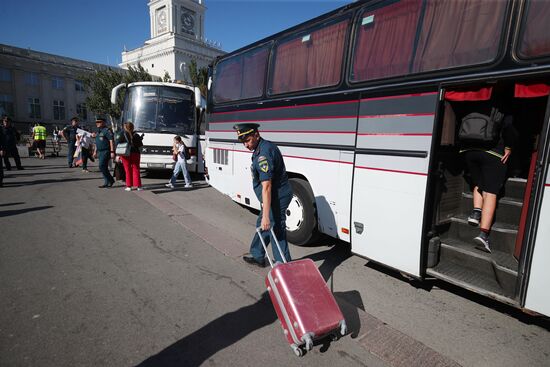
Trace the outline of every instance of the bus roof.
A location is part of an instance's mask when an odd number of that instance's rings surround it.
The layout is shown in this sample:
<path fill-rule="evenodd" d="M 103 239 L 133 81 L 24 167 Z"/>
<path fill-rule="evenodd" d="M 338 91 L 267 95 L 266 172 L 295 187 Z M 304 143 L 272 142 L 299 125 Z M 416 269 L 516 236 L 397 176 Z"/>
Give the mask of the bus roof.
<path fill-rule="evenodd" d="M 162 86 L 179 88 L 186 89 L 193 91 L 196 89 L 192 86 L 183 84 L 176 83 L 162 82 L 151 82 L 147 81 L 149 82 L 138 82 L 130 83 L 129 82 L 128 87 L 139 86 Z"/>

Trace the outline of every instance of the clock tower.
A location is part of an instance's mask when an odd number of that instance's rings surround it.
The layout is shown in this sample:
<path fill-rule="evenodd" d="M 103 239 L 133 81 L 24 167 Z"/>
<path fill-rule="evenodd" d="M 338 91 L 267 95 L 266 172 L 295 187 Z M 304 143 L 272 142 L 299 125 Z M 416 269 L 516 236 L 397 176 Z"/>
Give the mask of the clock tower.
<path fill-rule="evenodd" d="M 122 52 L 122 60 L 121 67 L 126 68 L 131 65 L 136 67 L 139 62 L 151 75 L 163 77 L 167 71 L 172 80 L 178 80 L 189 81 L 188 66 L 191 60 L 196 60 L 198 67 L 207 66 L 216 56 L 224 54 L 218 43 L 210 41 L 205 38 L 204 23 L 206 8 L 203 0 L 149 0 L 148 4 L 149 10 L 151 39 L 145 42 L 144 46 L 134 50 Z"/>

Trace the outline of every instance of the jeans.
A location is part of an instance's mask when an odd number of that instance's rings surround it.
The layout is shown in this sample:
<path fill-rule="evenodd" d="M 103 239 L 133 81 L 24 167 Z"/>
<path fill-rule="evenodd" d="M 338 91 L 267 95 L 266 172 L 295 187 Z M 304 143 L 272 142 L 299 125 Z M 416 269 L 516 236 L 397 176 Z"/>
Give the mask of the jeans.
<path fill-rule="evenodd" d="M 102 173 L 105 185 L 110 185 L 114 183 L 114 179 L 111 174 L 109 170 L 108 166 L 110 159 L 110 151 L 108 150 L 104 150 L 102 151 L 98 151 L 99 165 L 100 172 Z"/>
<path fill-rule="evenodd" d="M 288 194 L 280 197 L 272 196 L 272 206 L 270 212 L 270 221 L 280 245 L 281 250 L 288 262 L 291 258 L 286 239 L 286 211 L 292 199 L 292 191 Z M 253 257 L 262 262 L 265 256 L 265 251 L 261 243 L 257 232 L 256 231 L 250 246 L 250 252 Z M 272 246 L 273 257 L 276 262 L 283 262 L 275 243 L 273 243 Z M 263 231 L 261 233 L 267 247 L 272 241 L 271 231 Z M 263 211 L 263 207 L 258 216 L 256 224 L 256 228 L 261 226 L 261 222 Z"/>
<path fill-rule="evenodd" d="M 68 141 L 67 145 L 68 147 L 67 160 L 69 168 L 72 167 L 73 163 L 73 156 L 75 152 L 76 149 L 75 142 Z"/>
<path fill-rule="evenodd" d="M 87 168 L 87 164 L 90 154 L 88 149 L 81 147 L 82 168 L 84 170 L 88 169 Z"/>
<path fill-rule="evenodd" d="M 182 170 L 186 186 L 191 184 L 191 179 L 187 169 L 185 160 L 179 160 L 175 162 L 174 167 L 173 174 L 170 180 L 170 184 L 175 185 L 176 183 L 177 177 L 179 176 L 180 170 L 181 172 Z"/>

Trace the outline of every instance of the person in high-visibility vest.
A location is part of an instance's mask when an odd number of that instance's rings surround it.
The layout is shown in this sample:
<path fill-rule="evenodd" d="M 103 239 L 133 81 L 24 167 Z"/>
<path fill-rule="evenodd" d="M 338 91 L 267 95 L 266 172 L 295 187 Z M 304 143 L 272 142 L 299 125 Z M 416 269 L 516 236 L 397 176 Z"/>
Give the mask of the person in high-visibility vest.
<path fill-rule="evenodd" d="M 40 159 L 45 159 L 46 137 L 46 129 L 41 123 L 37 123 L 33 130 L 33 138 L 35 142 L 38 154 Z"/>

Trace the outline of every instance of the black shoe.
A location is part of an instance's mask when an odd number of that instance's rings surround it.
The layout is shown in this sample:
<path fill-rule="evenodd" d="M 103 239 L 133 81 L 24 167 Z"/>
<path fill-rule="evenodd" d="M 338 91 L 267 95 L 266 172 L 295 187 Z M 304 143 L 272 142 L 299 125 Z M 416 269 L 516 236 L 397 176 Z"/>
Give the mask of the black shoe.
<path fill-rule="evenodd" d="M 469 216 L 468 219 L 468 224 L 472 225 L 473 226 L 478 226 L 481 219 L 481 211 L 477 210 L 473 210 Z"/>
<path fill-rule="evenodd" d="M 101 185 L 97 187 L 99 188 L 106 188 L 110 186 L 103 184 L 105 185 Z"/>
<path fill-rule="evenodd" d="M 254 265 L 264 268 L 266 266 L 265 261 L 265 260 L 260 261 L 255 258 L 251 255 L 249 254 L 247 254 L 243 256 L 243 260 L 248 263 Z"/>
<path fill-rule="evenodd" d="M 107 187 L 112 187 L 114 183 L 114 181 L 112 181 L 107 185 L 105 186 Z"/>

